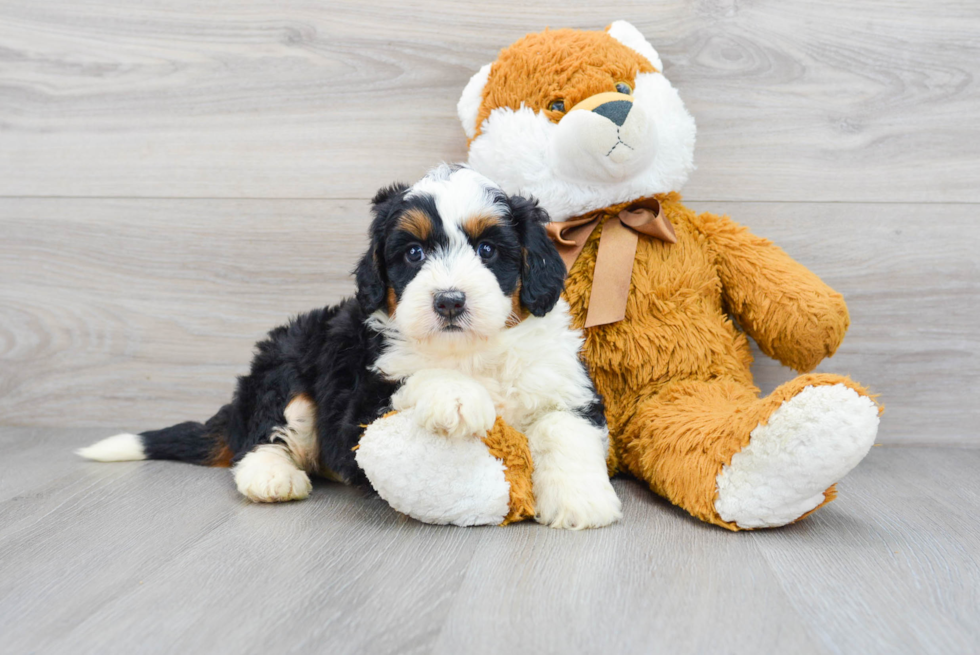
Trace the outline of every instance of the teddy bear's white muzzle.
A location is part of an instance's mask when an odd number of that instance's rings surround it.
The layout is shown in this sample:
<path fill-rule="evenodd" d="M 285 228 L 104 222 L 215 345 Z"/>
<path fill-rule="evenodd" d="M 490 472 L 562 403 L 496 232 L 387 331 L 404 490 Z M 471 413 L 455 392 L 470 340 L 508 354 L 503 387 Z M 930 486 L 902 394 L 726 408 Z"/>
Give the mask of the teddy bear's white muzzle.
<path fill-rule="evenodd" d="M 647 111 L 639 104 L 626 101 L 611 101 L 589 110 L 571 110 L 559 123 L 551 144 L 550 156 L 553 169 L 557 175 L 571 182 L 587 184 L 620 182 L 635 176 L 649 166 L 655 153 L 656 131 Z"/>

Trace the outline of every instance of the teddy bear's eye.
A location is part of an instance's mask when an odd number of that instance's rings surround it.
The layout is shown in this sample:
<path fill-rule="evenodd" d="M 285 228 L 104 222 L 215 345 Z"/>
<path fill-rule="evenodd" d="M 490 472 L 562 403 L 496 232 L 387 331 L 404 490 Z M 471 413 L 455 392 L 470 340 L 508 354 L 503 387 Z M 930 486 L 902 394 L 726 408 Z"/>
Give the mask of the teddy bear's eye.
<path fill-rule="evenodd" d="M 618 82 L 615 87 L 618 92 L 627 95 L 632 95 L 632 88 L 629 84 L 622 82 Z"/>
<path fill-rule="evenodd" d="M 565 112 L 565 105 L 563 100 L 553 100 L 549 106 L 549 110 L 557 112 Z"/>

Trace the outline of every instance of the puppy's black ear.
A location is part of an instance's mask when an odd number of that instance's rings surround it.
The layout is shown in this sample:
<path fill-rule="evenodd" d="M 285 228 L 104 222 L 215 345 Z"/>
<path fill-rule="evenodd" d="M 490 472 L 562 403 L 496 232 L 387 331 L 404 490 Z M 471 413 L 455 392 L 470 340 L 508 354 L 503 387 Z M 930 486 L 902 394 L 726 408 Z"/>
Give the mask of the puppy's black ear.
<path fill-rule="evenodd" d="M 402 183 L 394 183 L 378 190 L 371 202 L 376 215 L 378 211 L 379 206 L 384 204 L 396 196 L 400 197 L 409 187 Z"/>
<path fill-rule="evenodd" d="M 356 299 L 365 313 L 369 314 L 381 308 L 384 304 L 387 291 L 387 280 L 384 261 L 385 238 L 389 220 L 394 211 L 394 206 L 400 201 L 408 187 L 403 184 L 393 184 L 379 190 L 372 200 L 372 209 L 374 216 L 370 229 L 370 244 L 354 271 L 357 288 Z"/>
<path fill-rule="evenodd" d="M 508 199 L 515 225 L 522 242 L 524 253 L 521 275 L 520 302 L 531 314 L 540 317 L 551 311 L 557 302 L 564 287 L 566 272 L 565 266 L 554 245 L 546 233 L 544 226 L 549 220 L 547 212 L 538 206 L 537 201 L 519 196 L 513 196 Z"/>
<path fill-rule="evenodd" d="M 372 238 L 372 243 L 362 257 L 355 270 L 355 278 L 357 289 L 355 298 L 364 312 L 369 315 L 381 308 L 384 303 L 387 287 L 383 270 L 383 262 L 379 260 L 383 255 L 383 248 L 378 248 Z"/>

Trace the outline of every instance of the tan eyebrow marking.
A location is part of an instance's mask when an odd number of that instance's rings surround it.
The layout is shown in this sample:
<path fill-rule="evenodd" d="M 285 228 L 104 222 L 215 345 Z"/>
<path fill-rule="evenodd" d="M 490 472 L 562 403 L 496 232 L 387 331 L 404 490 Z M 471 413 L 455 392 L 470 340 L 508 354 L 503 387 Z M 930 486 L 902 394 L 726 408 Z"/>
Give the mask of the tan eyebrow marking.
<path fill-rule="evenodd" d="M 462 224 L 463 231 L 471 238 L 477 238 L 484 232 L 491 227 L 503 225 L 503 221 L 499 217 L 492 215 L 479 214 L 468 218 Z"/>
<path fill-rule="evenodd" d="M 433 229 L 432 219 L 423 211 L 417 208 L 413 208 L 408 210 L 399 217 L 397 224 L 398 227 L 412 234 L 422 241 L 428 239 L 432 233 Z"/>

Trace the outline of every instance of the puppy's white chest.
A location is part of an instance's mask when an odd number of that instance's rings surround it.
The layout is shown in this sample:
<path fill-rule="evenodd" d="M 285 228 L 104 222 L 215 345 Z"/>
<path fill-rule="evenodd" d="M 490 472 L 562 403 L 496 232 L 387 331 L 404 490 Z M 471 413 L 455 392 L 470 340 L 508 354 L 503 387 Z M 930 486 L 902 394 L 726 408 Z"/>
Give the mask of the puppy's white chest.
<path fill-rule="evenodd" d="M 388 378 L 406 380 L 422 372 L 445 371 L 466 376 L 486 389 L 499 415 L 515 428 L 522 430 L 546 413 L 558 410 L 569 410 L 590 405 L 596 398 L 579 354 L 582 338 L 578 331 L 571 329 L 567 303 L 561 299 L 555 309 L 544 317 L 530 317 L 520 324 L 501 333 L 491 342 L 479 342 L 468 348 L 443 349 L 430 346 L 423 348 L 412 342 L 394 338 L 376 364 L 376 368 Z"/>
<path fill-rule="evenodd" d="M 533 420 L 531 413 L 537 403 L 534 403 L 529 407 L 520 389 L 527 387 L 526 382 L 520 377 L 511 379 L 482 375 L 477 375 L 473 377 L 488 391 L 493 402 L 498 416 L 502 417 L 508 424 L 520 430 Z"/>

